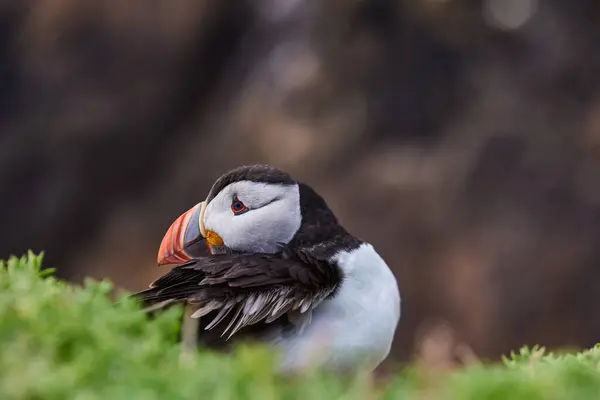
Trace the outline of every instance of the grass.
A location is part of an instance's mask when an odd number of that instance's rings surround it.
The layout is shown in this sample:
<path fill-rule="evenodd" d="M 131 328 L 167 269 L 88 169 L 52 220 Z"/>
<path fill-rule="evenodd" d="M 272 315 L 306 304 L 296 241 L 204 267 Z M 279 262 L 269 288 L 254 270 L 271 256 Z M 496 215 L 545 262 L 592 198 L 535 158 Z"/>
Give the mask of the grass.
<path fill-rule="evenodd" d="M 21 258 L 12 257 L 0 266 L 0 399 L 74 399 L 81 400 L 104 399 L 265 399 L 528 399 L 600 399 L 600 346 L 578 353 L 557 355 L 545 352 L 543 348 L 525 348 L 495 364 L 476 364 L 433 377 L 415 365 L 405 368 L 384 384 L 374 384 L 367 379 L 359 377 L 343 380 L 318 372 L 297 379 L 281 379 L 272 372 L 274 359 L 267 349 L 258 347 L 239 347 L 233 354 L 225 356 L 201 350 L 192 362 L 181 359 L 178 341 L 178 324 L 182 310 L 174 308 L 150 321 L 124 294 L 116 304 L 110 297 L 112 286 L 109 282 L 88 281 L 81 287 L 71 285 L 53 278 L 51 271 L 41 269 L 42 257 L 31 253 Z"/>

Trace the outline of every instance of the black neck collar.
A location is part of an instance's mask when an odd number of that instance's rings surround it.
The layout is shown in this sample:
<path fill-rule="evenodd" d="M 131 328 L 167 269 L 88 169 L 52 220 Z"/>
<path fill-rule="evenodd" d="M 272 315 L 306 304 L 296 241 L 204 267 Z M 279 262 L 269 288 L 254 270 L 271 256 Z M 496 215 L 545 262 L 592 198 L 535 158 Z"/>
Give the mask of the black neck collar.
<path fill-rule="evenodd" d="M 342 227 L 333 213 L 328 206 L 324 199 L 309 186 L 302 183 L 298 183 L 299 187 L 300 201 L 302 220 L 300 228 L 287 246 L 292 249 L 297 249 L 318 259 L 327 260 L 340 251 L 350 251 L 356 249 L 361 245 L 362 241 L 350 234 Z"/>

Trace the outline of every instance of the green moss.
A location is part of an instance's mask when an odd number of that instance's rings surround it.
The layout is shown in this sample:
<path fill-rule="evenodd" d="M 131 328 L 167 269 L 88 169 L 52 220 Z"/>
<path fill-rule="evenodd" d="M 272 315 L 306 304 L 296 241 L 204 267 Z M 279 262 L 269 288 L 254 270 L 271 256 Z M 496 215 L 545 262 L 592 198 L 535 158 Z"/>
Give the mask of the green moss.
<path fill-rule="evenodd" d="M 7 399 L 219 399 L 366 399 L 373 398 L 400 399 L 404 398 L 461 399 L 600 399 L 600 346 L 581 353 L 565 354 L 546 354 L 542 348 L 524 348 L 497 364 L 472 366 L 437 378 L 434 384 L 423 385 L 423 380 L 416 368 L 407 368 L 383 387 L 374 388 L 366 379 L 341 380 L 319 373 L 299 379 L 281 379 L 272 372 L 274 359 L 267 349 L 258 347 L 240 347 L 233 354 L 225 356 L 204 350 L 199 351 L 193 362 L 181 360 L 178 342 L 178 326 L 182 309 L 173 308 L 151 320 L 141 312 L 136 304 L 124 295 L 115 303 L 109 296 L 113 286 L 108 282 L 87 281 L 82 287 L 71 286 L 52 277 L 50 271 L 41 269 L 42 256 L 31 254 L 0 263 L 0 399 Z"/>

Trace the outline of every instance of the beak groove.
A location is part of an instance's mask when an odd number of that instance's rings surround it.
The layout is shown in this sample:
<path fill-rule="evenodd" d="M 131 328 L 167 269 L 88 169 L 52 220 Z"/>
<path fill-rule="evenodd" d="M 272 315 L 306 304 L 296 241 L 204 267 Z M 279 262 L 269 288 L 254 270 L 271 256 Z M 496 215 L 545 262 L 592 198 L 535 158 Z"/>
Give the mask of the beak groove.
<path fill-rule="evenodd" d="M 201 231 L 201 216 L 205 207 L 205 202 L 201 202 L 184 213 L 173 222 L 164 236 L 159 249 L 157 260 L 159 266 L 175 264 L 183 264 L 197 257 L 208 253 L 205 241 Z"/>

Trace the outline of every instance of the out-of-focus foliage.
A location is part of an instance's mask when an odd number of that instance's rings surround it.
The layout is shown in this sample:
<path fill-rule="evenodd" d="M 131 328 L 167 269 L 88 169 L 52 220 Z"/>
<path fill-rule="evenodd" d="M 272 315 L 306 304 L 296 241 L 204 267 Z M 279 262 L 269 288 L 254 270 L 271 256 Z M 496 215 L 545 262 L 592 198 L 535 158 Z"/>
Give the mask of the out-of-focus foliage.
<path fill-rule="evenodd" d="M 545 355 L 542 348 L 522 349 L 520 353 L 504 360 L 506 365 L 472 365 L 462 370 L 434 375 L 416 365 L 396 372 L 385 382 L 375 383 L 360 377 L 344 380 L 315 371 L 302 377 L 284 379 L 273 372 L 273 356 L 267 349 L 259 347 L 239 347 L 233 354 L 223 355 L 201 350 L 195 358 L 182 358 L 177 340 L 181 311 L 175 307 L 149 321 L 133 301 L 124 296 L 115 304 L 108 295 L 112 288 L 111 283 L 87 281 L 83 287 L 70 286 L 48 275 L 51 271 L 41 269 L 41 256 L 29 255 L 0 263 L 0 339 L 2 346 L 0 353 L 0 397 L 7 400 L 44 399 L 213 399 L 218 400 L 241 399 L 400 399 L 490 399 L 597 399 L 600 392 L 600 347 L 575 355 Z"/>

